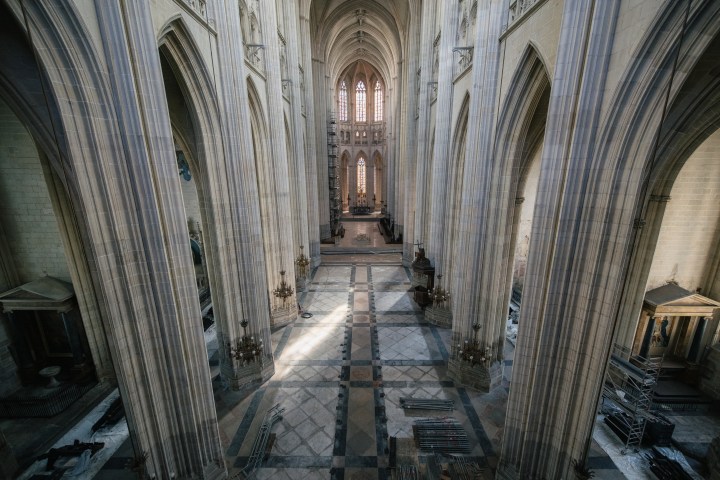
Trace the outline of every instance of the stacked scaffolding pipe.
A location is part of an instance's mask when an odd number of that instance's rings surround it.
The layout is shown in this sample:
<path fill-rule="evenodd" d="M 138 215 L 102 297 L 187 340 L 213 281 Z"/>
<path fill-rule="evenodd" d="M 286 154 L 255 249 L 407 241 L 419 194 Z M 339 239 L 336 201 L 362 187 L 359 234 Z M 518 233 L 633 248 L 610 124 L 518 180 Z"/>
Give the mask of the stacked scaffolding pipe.
<path fill-rule="evenodd" d="M 456 462 L 452 465 L 457 475 L 458 480 L 473 480 L 477 478 L 480 474 L 480 470 L 479 465 L 475 462 L 471 462 L 464 457 L 452 455 Z"/>
<path fill-rule="evenodd" d="M 418 480 L 420 479 L 418 470 L 416 466 L 410 465 L 403 466 L 399 466 L 396 470 L 396 480 Z"/>
<path fill-rule="evenodd" d="M 283 418 L 281 415 L 286 409 L 280 407 L 279 403 L 267 411 L 254 442 L 251 454 L 246 465 L 241 471 L 245 478 L 251 478 L 255 471 L 261 465 L 270 436 L 270 432 L 273 425 Z"/>
<path fill-rule="evenodd" d="M 450 418 L 439 418 L 437 419 L 422 419 L 416 421 L 414 430 L 416 435 L 416 440 L 420 449 L 427 451 L 431 451 L 449 453 L 470 453 L 470 444 L 466 432 L 457 420 Z"/>
<path fill-rule="evenodd" d="M 401 398 L 400 399 L 400 404 L 403 409 L 413 409 L 436 410 L 454 410 L 454 400 L 431 399 Z"/>

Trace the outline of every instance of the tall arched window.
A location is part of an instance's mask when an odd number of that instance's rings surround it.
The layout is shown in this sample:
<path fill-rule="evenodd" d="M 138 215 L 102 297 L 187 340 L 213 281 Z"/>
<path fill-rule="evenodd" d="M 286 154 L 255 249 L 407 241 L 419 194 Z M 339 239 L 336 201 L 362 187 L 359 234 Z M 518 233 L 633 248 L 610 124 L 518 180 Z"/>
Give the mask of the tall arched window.
<path fill-rule="evenodd" d="M 343 80 L 340 86 L 340 89 L 338 97 L 338 102 L 339 120 L 344 122 L 348 120 L 347 107 L 348 100 L 347 95 L 347 87 L 345 81 Z"/>
<path fill-rule="evenodd" d="M 356 122 L 366 122 L 366 88 L 363 81 L 358 81 L 356 88 L 356 105 L 355 109 L 356 115 Z"/>
<path fill-rule="evenodd" d="M 375 93 L 374 102 L 375 106 L 374 121 L 379 122 L 383 120 L 383 98 L 382 89 L 378 80 L 375 86 Z"/>
<path fill-rule="evenodd" d="M 366 166 L 365 161 L 362 156 L 357 163 L 357 193 L 361 196 L 365 194 L 366 190 Z"/>

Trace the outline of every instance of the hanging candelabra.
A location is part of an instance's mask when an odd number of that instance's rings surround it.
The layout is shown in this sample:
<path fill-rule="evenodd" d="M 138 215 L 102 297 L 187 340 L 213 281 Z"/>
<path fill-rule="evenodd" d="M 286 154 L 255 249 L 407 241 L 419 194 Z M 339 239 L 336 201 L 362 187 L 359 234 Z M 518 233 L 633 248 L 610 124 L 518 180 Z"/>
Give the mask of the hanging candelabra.
<path fill-rule="evenodd" d="M 257 343 L 253 336 L 248 336 L 246 329 L 248 324 L 248 320 L 242 320 L 240 324 L 243 329 L 243 336 L 235 341 L 235 346 L 228 342 L 227 346 L 230 357 L 242 362 L 243 365 L 247 363 L 261 359 L 263 351 L 263 342 L 261 338 Z"/>
<path fill-rule="evenodd" d="M 295 263 L 297 267 L 296 272 L 297 277 L 302 278 L 306 277 L 309 264 L 310 264 L 309 258 L 305 256 L 303 252 L 304 246 L 300 246 L 300 251 L 301 249 L 300 255 L 296 258 Z"/>
<path fill-rule="evenodd" d="M 275 288 L 273 292 L 274 296 L 281 298 L 284 306 L 288 298 L 293 295 L 294 291 L 292 287 L 286 282 L 285 277 L 285 270 L 280 270 L 281 278 L 281 282 L 279 286 Z"/>
<path fill-rule="evenodd" d="M 472 366 L 481 364 L 487 366 L 491 363 L 491 351 L 490 346 L 482 347 L 478 339 L 478 334 L 480 327 L 479 321 L 472 325 L 474 332 L 473 339 L 471 340 L 466 339 L 463 343 L 457 345 L 459 358 L 464 361 L 468 362 Z"/>
<path fill-rule="evenodd" d="M 429 292 L 430 299 L 436 307 L 446 307 L 446 302 L 448 302 L 450 298 L 450 292 L 447 290 L 442 288 L 440 284 L 441 283 L 442 273 L 437 276 L 438 281 L 436 286 Z"/>

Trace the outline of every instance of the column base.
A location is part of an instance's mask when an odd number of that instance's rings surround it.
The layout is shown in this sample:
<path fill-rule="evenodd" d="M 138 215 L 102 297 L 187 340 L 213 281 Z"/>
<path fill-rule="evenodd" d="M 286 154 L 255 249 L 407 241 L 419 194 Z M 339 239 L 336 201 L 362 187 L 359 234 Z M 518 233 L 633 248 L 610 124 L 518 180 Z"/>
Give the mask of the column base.
<path fill-rule="evenodd" d="M 310 258 L 310 267 L 315 268 L 320 265 L 321 261 L 321 256 L 320 241 L 311 241 L 310 244 L 309 256 Z"/>
<path fill-rule="evenodd" d="M 307 287 L 308 282 L 306 277 L 297 277 L 296 280 L 296 292 L 299 293 L 304 291 L 308 288 Z"/>
<path fill-rule="evenodd" d="M 484 392 L 488 392 L 501 384 L 503 373 L 503 369 L 500 362 L 494 362 L 488 367 L 478 364 L 472 365 L 467 362 L 451 358 L 448 362 L 448 377 L 456 383 Z"/>
<path fill-rule="evenodd" d="M 412 263 L 414 260 L 414 253 L 415 255 L 414 248 L 415 248 L 414 243 L 404 242 L 402 260 L 403 266 L 407 267 L 411 267 Z"/>
<path fill-rule="evenodd" d="M 331 232 L 330 225 L 328 224 L 322 224 L 324 225 L 320 225 L 320 239 L 322 240 L 329 239 L 331 236 Z"/>
<path fill-rule="evenodd" d="M 514 465 L 507 464 L 501 461 L 496 471 L 495 478 L 497 480 L 521 480 L 517 471 Z"/>
<path fill-rule="evenodd" d="M 434 325 L 445 328 L 452 328 L 452 313 L 449 308 L 441 307 L 430 306 L 425 309 L 424 317 L 426 321 Z"/>
<path fill-rule="evenodd" d="M 228 478 L 228 472 L 223 459 L 219 458 L 213 463 L 206 465 L 203 471 L 202 480 L 216 480 L 224 479 Z"/>
<path fill-rule="evenodd" d="M 237 362 L 230 363 L 222 365 L 222 377 L 227 386 L 233 390 L 240 390 L 252 385 L 258 385 L 263 383 L 274 375 L 274 362 L 272 357 L 268 356 L 259 361 L 250 362 L 242 365 Z"/>
<path fill-rule="evenodd" d="M 275 309 L 271 312 L 270 325 L 271 329 L 279 328 L 287 325 L 291 323 L 296 320 L 297 316 L 297 305 L 293 303 L 294 304 L 288 306 Z"/>

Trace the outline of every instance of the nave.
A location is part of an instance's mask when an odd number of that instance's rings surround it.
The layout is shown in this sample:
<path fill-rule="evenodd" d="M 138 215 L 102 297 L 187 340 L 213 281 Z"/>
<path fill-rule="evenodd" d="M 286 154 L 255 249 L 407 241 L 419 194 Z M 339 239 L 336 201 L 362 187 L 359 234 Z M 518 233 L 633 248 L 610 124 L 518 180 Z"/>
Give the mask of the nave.
<path fill-rule="evenodd" d="M 452 331 L 426 322 L 422 311 L 412 299 L 410 269 L 402 265 L 400 255 L 389 248 L 359 248 L 366 253 L 344 253 L 358 248 L 356 238 L 366 233 L 373 243 L 379 235 L 372 222 L 345 222 L 346 236 L 338 246 L 323 246 L 323 263 L 312 272 L 306 291 L 298 294 L 303 311 L 312 315 L 273 332 L 272 339 L 276 371 L 270 380 L 257 388 L 235 391 L 222 387 L 217 372 L 213 371 L 215 397 L 220 431 L 230 478 L 241 478 L 266 412 L 277 405 L 282 410 L 282 419 L 270 429 L 275 437 L 268 456 L 256 473 L 258 479 L 392 479 L 389 437 L 397 438 L 396 466 L 415 465 L 420 474 L 425 474 L 442 458 L 413 447 L 413 424 L 417 419 L 450 416 L 460 422 L 468 436 L 471 452 L 465 455 L 480 468 L 487 479 L 492 478 L 500 452 L 514 348 L 506 342 L 503 386 L 487 394 L 457 385 L 447 378 L 447 363 Z M 94 479 L 115 480 L 132 478 L 125 466 L 131 462 L 132 450 L 128 441 Z M 626 479 L 605 452 L 594 443 L 587 463 L 600 479 Z M 400 397 L 453 400 L 455 409 L 451 412 L 424 410 L 402 410 Z M 209 353 L 211 361 L 216 354 L 210 342 Z"/>

